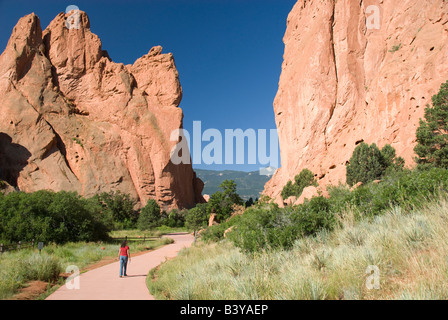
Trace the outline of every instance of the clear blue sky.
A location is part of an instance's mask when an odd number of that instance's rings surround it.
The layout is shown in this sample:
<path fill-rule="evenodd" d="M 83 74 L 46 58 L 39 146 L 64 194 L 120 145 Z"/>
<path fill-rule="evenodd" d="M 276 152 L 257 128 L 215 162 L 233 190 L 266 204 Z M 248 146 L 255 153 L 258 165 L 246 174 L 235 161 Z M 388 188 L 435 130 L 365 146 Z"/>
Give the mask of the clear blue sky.
<path fill-rule="evenodd" d="M 88 14 L 91 22 L 91 30 L 100 37 L 104 50 L 107 50 L 113 61 L 131 64 L 138 58 L 147 53 L 152 46 L 161 45 L 164 53 L 173 52 L 179 73 L 184 95 L 180 106 L 184 113 L 184 126 L 192 135 L 193 121 L 202 121 L 202 129 L 215 128 L 221 131 L 223 135 L 225 129 L 275 129 L 273 102 L 278 86 L 284 48 L 282 40 L 286 29 L 286 18 L 297 0 L 163 0 L 141 1 L 42 1 L 0 0 L 0 51 L 4 50 L 12 30 L 20 17 L 33 12 L 39 16 L 43 30 L 59 12 L 63 12 L 68 5 L 76 5 Z M 259 165 L 238 165 L 195 165 L 195 167 L 205 169 L 258 170 Z M 204 141 L 203 147 L 209 143 Z"/>

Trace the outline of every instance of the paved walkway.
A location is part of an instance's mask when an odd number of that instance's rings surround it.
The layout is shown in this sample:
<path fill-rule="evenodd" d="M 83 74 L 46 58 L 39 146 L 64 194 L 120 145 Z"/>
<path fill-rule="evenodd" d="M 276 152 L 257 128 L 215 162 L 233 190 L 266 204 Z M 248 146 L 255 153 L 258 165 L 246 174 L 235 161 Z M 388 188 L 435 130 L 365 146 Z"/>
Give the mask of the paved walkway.
<path fill-rule="evenodd" d="M 83 273 L 79 277 L 79 289 L 74 289 L 70 290 L 64 285 L 48 297 L 47 300 L 154 300 L 154 296 L 150 295 L 146 285 L 146 277 L 151 269 L 155 268 L 168 258 L 175 257 L 180 250 L 185 247 L 189 247 L 193 241 L 193 237 L 189 234 L 174 234 L 166 236 L 176 240 L 173 244 L 167 245 L 161 248 L 139 256 L 133 257 L 131 251 L 131 262 L 128 266 L 127 271 L 128 277 L 119 278 L 119 263 L 118 261 L 96 269 Z"/>

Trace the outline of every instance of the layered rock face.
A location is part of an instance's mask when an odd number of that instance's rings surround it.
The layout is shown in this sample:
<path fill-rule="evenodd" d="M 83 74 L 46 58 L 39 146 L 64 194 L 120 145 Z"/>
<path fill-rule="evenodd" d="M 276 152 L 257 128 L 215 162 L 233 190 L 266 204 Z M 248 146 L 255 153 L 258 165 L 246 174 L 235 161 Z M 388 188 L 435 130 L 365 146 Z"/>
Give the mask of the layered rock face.
<path fill-rule="evenodd" d="M 0 59 L 0 178 L 22 191 L 31 192 L 42 189 L 75 191 L 85 196 L 91 196 L 98 193 L 118 190 L 129 194 L 144 205 L 150 199 L 156 199 L 164 208 L 189 207 L 203 200 L 201 195 L 203 184 L 196 176 L 190 165 L 173 165 L 170 160 L 170 153 L 177 141 L 170 141 L 171 132 L 182 127 L 183 112 L 178 108 L 182 95 L 179 77 L 172 54 L 161 54 L 162 48 L 158 46 L 129 66 L 113 62 L 102 48 L 100 39 L 90 31 L 89 17 L 80 11 L 79 28 L 67 28 L 66 21 L 70 14 L 60 13 L 43 32 L 38 17 L 32 13 L 20 20 L 13 31 L 7 46 Z"/>
<path fill-rule="evenodd" d="M 400 156 L 404 157 L 408 166 L 412 166 L 415 155 L 413 151 L 416 142 L 415 133 L 426 106 L 448 78 L 448 2 L 443 0 L 420 1 L 416 0 L 390 1 L 366 0 L 299 0 L 288 17 L 286 33 L 284 37 L 285 50 L 278 92 L 274 102 L 274 108 L 279 137 L 282 166 L 265 187 L 264 194 L 278 198 L 283 186 L 305 167 L 316 173 L 320 186 L 345 182 L 346 166 L 357 144 L 363 141 L 370 144 L 375 143 L 380 147 L 390 143 Z"/>

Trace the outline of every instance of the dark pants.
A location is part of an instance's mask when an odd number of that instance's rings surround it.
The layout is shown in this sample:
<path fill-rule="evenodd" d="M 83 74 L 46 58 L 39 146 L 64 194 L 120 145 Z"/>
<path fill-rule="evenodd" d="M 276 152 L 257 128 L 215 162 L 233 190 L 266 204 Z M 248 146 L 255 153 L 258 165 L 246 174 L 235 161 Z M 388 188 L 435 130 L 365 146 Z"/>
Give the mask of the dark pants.
<path fill-rule="evenodd" d="M 125 276 L 127 275 L 126 271 L 127 267 L 128 257 L 126 256 L 120 256 L 120 274 L 118 275 L 123 276 L 123 275 Z"/>

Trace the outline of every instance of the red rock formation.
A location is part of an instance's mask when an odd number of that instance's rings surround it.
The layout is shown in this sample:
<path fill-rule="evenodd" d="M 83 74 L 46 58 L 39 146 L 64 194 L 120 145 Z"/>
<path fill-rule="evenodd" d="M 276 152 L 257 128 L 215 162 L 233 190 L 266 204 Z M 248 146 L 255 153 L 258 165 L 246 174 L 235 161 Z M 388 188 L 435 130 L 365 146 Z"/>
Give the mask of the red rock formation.
<path fill-rule="evenodd" d="M 274 102 L 274 108 L 280 143 L 282 167 L 265 186 L 264 194 L 277 198 L 283 186 L 304 168 L 312 170 L 317 176 L 321 185 L 345 183 L 346 164 L 357 144 L 363 141 L 376 144 L 380 147 L 390 143 L 406 161 L 408 166 L 413 165 L 416 128 L 426 106 L 448 78 L 448 2 L 443 0 L 420 1 L 416 0 L 389 1 L 371 0 L 299 0 L 288 17 L 286 33 L 284 37 L 285 51 L 278 92 Z M 379 29 L 371 28 L 375 14 L 366 8 L 372 5 L 379 9 Z"/>
<path fill-rule="evenodd" d="M 170 152 L 176 142 L 170 141 L 171 132 L 182 127 L 183 112 L 178 106 L 183 95 L 177 71 L 172 54 L 162 54 L 162 47 L 155 47 L 131 66 L 112 62 L 107 53 L 102 50 L 100 38 L 90 31 L 89 17 L 81 11 L 79 29 L 66 27 L 66 20 L 69 14 L 60 13 L 42 33 L 38 17 L 34 13 L 20 19 L 13 31 L 7 46 L 0 58 L 0 131 L 1 175 L 6 177 L 9 183 L 23 191 L 30 192 L 42 189 L 75 191 L 87 197 L 104 191 L 119 190 L 129 194 L 144 204 L 150 199 L 156 199 L 164 208 L 181 207 L 190 207 L 203 200 L 201 195 L 203 184 L 196 176 L 190 165 L 173 165 L 170 160 Z"/>

